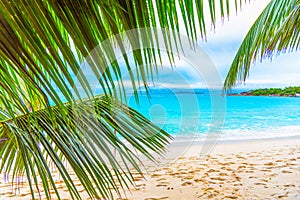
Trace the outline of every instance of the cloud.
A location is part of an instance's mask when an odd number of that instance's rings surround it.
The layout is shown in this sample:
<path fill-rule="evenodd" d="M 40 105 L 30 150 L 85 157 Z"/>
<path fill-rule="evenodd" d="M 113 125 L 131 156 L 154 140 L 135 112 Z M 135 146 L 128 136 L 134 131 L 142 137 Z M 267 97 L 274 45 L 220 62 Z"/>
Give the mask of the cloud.
<path fill-rule="evenodd" d="M 250 28 L 260 14 L 270 1 L 271 0 L 261 0 L 257 1 L 252 1 L 243 5 L 242 8 L 235 11 L 234 7 L 234 1 L 231 1 L 230 9 L 230 14 L 228 19 L 220 20 L 221 16 L 220 17 L 220 12 L 216 12 L 217 18 L 215 29 L 211 29 L 207 34 L 207 38 L 210 43 L 214 43 L 218 45 L 225 42 L 230 41 L 241 41 L 247 33 Z"/>
<path fill-rule="evenodd" d="M 276 57 L 271 60 L 265 60 L 262 62 L 258 62 L 252 65 L 250 69 L 249 78 L 246 80 L 245 85 L 254 85 L 256 82 L 256 88 L 261 87 L 283 87 L 300 85 L 300 59 L 299 61 L 300 54 L 299 50 L 298 52 L 282 54 Z M 264 83 L 264 80 L 272 80 L 272 82 Z"/>
<path fill-rule="evenodd" d="M 220 21 L 216 27 L 215 33 L 213 32 L 208 33 L 208 42 L 199 42 L 201 46 L 215 63 L 216 67 L 224 80 L 230 67 L 230 65 L 244 37 L 254 21 L 270 0 L 265 1 L 258 1 L 252 2 L 243 7 L 243 10 L 235 16 L 231 15 L 229 21 L 224 22 L 223 26 Z M 244 84 L 240 84 L 239 87 L 246 88 L 273 87 L 285 87 L 291 85 L 300 85 L 299 77 L 300 73 L 300 52 L 299 52 L 281 54 L 281 55 L 273 57 L 271 61 L 268 59 L 262 61 L 257 61 L 251 65 L 249 76 Z"/>
<path fill-rule="evenodd" d="M 191 64 L 185 57 L 179 57 L 175 56 L 174 68 L 171 68 L 168 57 L 166 53 L 162 53 L 162 66 L 158 66 L 158 76 L 154 76 L 153 84 L 149 78 L 149 85 L 163 86 L 167 87 L 182 88 L 190 87 L 199 88 L 210 86 L 211 87 L 220 86 L 219 82 L 214 85 L 213 81 L 219 79 L 224 81 L 233 59 L 244 37 L 261 12 L 271 0 L 261 0 L 257 1 L 252 1 L 243 6 L 242 10 L 236 13 L 232 3 L 229 21 L 225 18 L 224 23 L 220 20 L 220 16 L 217 16 L 216 30 L 208 30 L 207 35 L 208 42 L 202 41 L 198 41 L 199 49 L 206 52 L 214 64 L 214 66 L 206 67 L 206 63 L 202 63 L 199 74 Z M 238 87 L 256 88 L 261 87 L 284 87 L 290 85 L 300 85 L 299 76 L 300 78 L 300 59 L 299 61 L 300 52 L 289 54 L 283 54 L 272 59 L 272 61 L 266 60 L 262 62 L 258 61 L 251 66 L 249 76 L 245 83 Z M 121 63 L 124 82 L 126 87 L 130 87 L 129 75 L 126 72 L 125 62 Z M 128 56 L 132 67 L 134 65 L 132 54 Z M 179 26 L 184 28 L 182 19 Z M 181 29 L 181 34 L 185 34 L 185 30 Z M 203 61 L 199 56 L 198 63 Z M 216 68 L 217 72 L 214 71 Z"/>

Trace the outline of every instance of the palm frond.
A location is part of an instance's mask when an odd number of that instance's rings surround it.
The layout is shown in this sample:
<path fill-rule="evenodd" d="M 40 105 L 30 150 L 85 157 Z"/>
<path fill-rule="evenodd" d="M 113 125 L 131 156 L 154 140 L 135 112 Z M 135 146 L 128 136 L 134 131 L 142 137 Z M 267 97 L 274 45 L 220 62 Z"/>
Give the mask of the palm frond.
<path fill-rule="evenodd" d="M 224 84 L 224 89 L 230 89 L 236 82 L 243 81 L 247 78 L 251 64 L 258 59 L 261 60 L 266 58 L 270 58 L 276 54 L 285 53 L 283 52 L 290 51 L 299 50 L 300 46 L 300 0 L 294 0 L 289 1 L 279 0 L 272 0 L 267 6 L 255 22 L 244 39 L 232 63 Z"/>
<path fill-rule="evenodd" d="M 114 59 L 114 47 L 117 46 L 124 51 L 125 45 L 120 38 L 107 45 L 91 66 L 92 71 L 103 91 L 103 97 L 96 99 L 88 79 L 81 69 L 81 64 L 98 45 L 115 35 L 132 29 L 150 27 L 159 27 L 179 31 L 179 22 L 182 17 L 188 35 L 192 41 L 198 39 L 197 31 L 205 38 L 207 23 L 216 23 L 216 4 L 220 4 L 221 17 L 229 13 L 229 0 L 211 1 L 172 0 L 120 1 L 114 0 L 42 1 L 20 0 L 12 1 L 0 0 L 0 139 L 1 171 L 10 172 L 15 176 L 26 173 L 33 199 L 41 190 L 37 186 L 42 183 L 46 198 L 51 199 L 51 189 L 59 197 L 58 191 L 50 169 L 50 162 L 55 165 L 69 190 L 72 199 L 81 199 L 80 195 L 63 163 L 63 159 L 68 162 L 91 198 L 112 197 L 112 189 L 120 193 L 120 189 L 113 177 L 117 177 L 122 188 L 132 181 L 130 165 L 140 173 L 138 156 L 131 149 L 135 149 L 149 159 L 154 160 L 152 152 L 161 153 L 170 136 L 135 111 L 120 102 L 125 95 L 125 88 L 122 81 L 122 68 L 117 61 L 107 62 Z M 142 47 L 154 43 L 158 45 L 158 36 L 138 31 L 135 35 L 127 35 L 132 46 L 141 46 L 133 51 L 135 66 L 131 65 L 128 55 L 123 55 L 126 65 L 126 73 L 130 74 L 131 86 L 137 99 L 139 85 L 147 89 L 147 82 L 157 71 L 153 64 L 161 62 L 160 51 L 149 48 L 143 49 Z M 174 43 L 171 38 L 175 38 L 175 49 L 181 48 L 179 34 L 170 35 L 167 31 L 164 35 L 164 46 L 169 47 Z M 123 163 L 122 167 L 112 154 L 112 149 L 116 149 Z M 206 12 L 211 15 L 208 22 L 205 16 Z M 209 11 L 204 10 L 205 2 L 209 6 Z M 169 53 L 169 60 L 173 61 L 173 54 Z M 237 6 L 241 1 L 234 0 Z M 133 147 L 128 149 L 127 143 Z M 79 99 L 78 104 L 73 101 Z M 82 87 L 84 94 L 80 92 Z"/>
<path fill-rule="evenodd" d="M 58 197 L 57 187 L 52 177 L 55 177 L 48 168 L 51 162 L 58 170 L 70 192 L 70 196 L 76 199 L 81 198 L 63 162 L 65 158 L 90 196 L 94 198 L 100 198 L 99 194 L 103 197 L 112 197 L 111 188 L 120 192 L 114 177 L 117 177 L 122 184 L 127 183 L 131 183 L 132 177 L 129 175 L 124 177 L 125 172 L 132 170 L 129 166 L 133 167 L 141 173 L 139 166 L 141 165 L 139 159 L 133 150 L 135 149 L 151 160 L 155 159 L 153 152 L 160 154 L 163 152 L 163 148 L 171 137 L 165 132 L 157 127 L 148 120 L 135 111 L 118 101 L 103 96 L 103 97 L 92 100 L 85 100 L 75 105 L 64 105 L 67 109 L 67 113 L 62 114 L 58 107 L 53 107 L 55 119 L 50 120 L 51 117 L 45 109 L 37 111 L 35 114 L 30 113 L 26 115 L 19 116 L 13 120 L 8 120 L 1 123 L 0 133 L 0 137 L 7 139 L 0 146 L 1 166 L 0 170 L 7 172 L 13 171 L 13 177 L 26 172 L 29 183 L 32 188 L 39 188 L 39 183 L 36 178 L 38 174 L 43 184 L 44 192 L 47 198 L 50 198 L 50 193 L 53 189 Z M 36 198 L 35 193 L 32 193 L 32 199 Z M 129 145 L 124 145 L 124 138 Z M 122 162 L 115 157 L 120 156 Z M 113 152 L 114 149 L 117 153 L 117 156 Z"/>
<path fill-rule="evenodd" d="M 25 77 L 30 76 L 32 82 L 39 85 L 56 104 L 62 103 L 57 95 L 52 94 L 53 89 L 47 80 L 51 79 L 52 83 L 59 88 L 65 99 L 71 101 L 73 94 L 67 86 L 75 86 L 69 73 L 77 74 L 81 85 L 89 95 L 93 95 L 86 79 L 82 74 L 78 73 L 80 68 L 79 63 L 100 43 L 107 39 L 111 36 L 133 28 L 153 27 L 157 26 L 179 31 L 178 11 L 178 7 L 180 8 L 185 27 L 188 35 L 192 40 L 197 40 L 197 31 L 196 27 L 199 27 L 202 37 L 205 37 L 206 32 L 205 25 L 207 23 L 203 7 L 205 2 L 195 3 L 188 1 L 179 0 L 179 6 L 177 1 L 157 1 L 153 2 L 150 0 L 145 2 L 135 1 L 126 2 L 118 1 L 87 1 L 83 0 L 74 2 L 70 1 L 36 1 L 34 2 L 22 0 L 24 1 L 15 1 L 8 3 L 5 0 L 0 2 L 1 16 L 0 20 L 2 25 L 1 34 L 1 56 L 8 62 L 18 68 L 19 73 Z M 100 84 L 105 88 L 104 92 L 111 95 L 113 94 L 114 83 L 111 81 L 113 76 L 118 78 L 121 82 L 121 77 L 118 62 L 113 62 L 114 75 L 105 71 L 106 66 L 102 66 L 102 69 L 94 69 L 95 74 L 101 75 Z M 157 54 L 151 50 L 144 49 L 133 51 L 137 66 L 145 65 L 145 66 L 158 61 Z M 135 78 L 131 76 L 132 86 L 135 91 L 137 87 L 133 79 L 137 79 L 141 81 L 142 85 L 146 87 L 146 76 L 151 76 L 151 69 L 149 75 L 144 69 L 140 68 Z M 208 1 L 208 5 L 210 9 L 211 17 L 210 21 L 214 24 L 216 19 L 215 8 L 217 3 L 214 1 Z M 229 12 L 228 5 L 229 0 L 222 0 L 220 8 L 222 17 Z M 139 42 L 142 48 L 143 43 L 154 42 L 155 38 L 142 39 L 142 35 L 138 35 L 133 42 Z M 108 54 L 104 53 L 108 58 L 113 51 L 113 46 L 107 49 Z M 170 44 L 169 38 L 166 34 L 165 39 L 165 43 Z M 127 61 L 127 70 L 130 72 L 132 68 Z M 118 46 L 123 47 L 122 41 L 118 41 Z M 75 49 L 71 49 L 71 44 L 74 44 Z M 124 59 L 128 61 L 127 55 L 124 55 Z M 18 58 L 13 55 L 23 55 Z M 79 95 L 76 90 L 75 88 L 75 94 Z M 198 21 L 200 26 L 196 26 Z M 158 10 L 157 14 L 154 9 Z M 78 52 L 74 55 L 75 50 Z"/>

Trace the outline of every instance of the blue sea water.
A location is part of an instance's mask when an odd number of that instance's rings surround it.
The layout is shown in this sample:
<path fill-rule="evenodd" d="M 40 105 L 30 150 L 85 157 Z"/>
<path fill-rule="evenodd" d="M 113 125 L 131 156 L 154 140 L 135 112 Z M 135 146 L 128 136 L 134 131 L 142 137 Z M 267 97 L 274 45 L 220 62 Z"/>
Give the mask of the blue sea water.
<path fill-rule="evenodd" d="M 150 91 L 150 99 L 145 92 L 140 93 L 139 103 L 137 103 L 132 96 L 129 96 L 129 105 L 137 110 L 157 125 L 175 137 L 180 136 L 196 136 L 200 138 L 208 134 L 213 134 L 216 132 L 221 135 L 221 138 L 225 140 L 248 139 L 271 138 L 295 136 L 300 136 L 300 98 L 290 97 L 247 96 L 222 96 L 220 91 L 209 91 L 204 89 L 192 90 L 186 90 L 154 89 Z"/>

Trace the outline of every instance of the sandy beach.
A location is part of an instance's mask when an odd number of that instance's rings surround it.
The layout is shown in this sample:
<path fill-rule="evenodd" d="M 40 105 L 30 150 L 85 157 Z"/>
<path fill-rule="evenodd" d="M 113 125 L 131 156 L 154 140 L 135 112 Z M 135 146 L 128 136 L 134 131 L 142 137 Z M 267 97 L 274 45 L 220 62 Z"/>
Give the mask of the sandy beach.
<path fill-rule="evenodd" d="M 164 164 L 158 165 L 146 165 L 147 173 L 144 180 L 138 173 L 134 178 L 136 185 L 126 192 L 122 199 L 135 200 L 168 200 L 217 199 L 300 199 L 300 137 L 287 138 L 263 140 L 227 142 L 217 144 L 207 156 L 199 156 L 199 146 L 193 145 L 188 148 L 182 156 L 164 159 Z M 19 189 L 15 189 L 8 183 L 1 179 L 0 190 L 0 199 L 31 199 L 28 186 L 25 182 Z M 78 180 L 74 178 L 74 182 L 83 196 L 83 199 L 87 199 L 85 192 Z M 58 182 L 58 188 L 65 197 L 64 199 L 69 199 L 68 194 L 63 184 Z M 176 148 L 181 148 L 178 144 Z"/>

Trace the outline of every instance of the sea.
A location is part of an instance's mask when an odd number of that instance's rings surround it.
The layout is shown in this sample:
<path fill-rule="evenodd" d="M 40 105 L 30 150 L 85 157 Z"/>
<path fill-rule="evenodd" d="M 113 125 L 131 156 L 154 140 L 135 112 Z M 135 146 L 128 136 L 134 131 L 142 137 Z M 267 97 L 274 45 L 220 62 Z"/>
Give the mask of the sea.
<path fill-rule="evenodd" d="M 148 95 L 145 91 L 139 92 L 139 101 L 137 102 L 133 95 L 128 95 L 128 104 L 149 119 L 155 124 L 172 135 L 175 138 L 192 138 L 201 140 L 209 135 L 218 135 L 218 140 L 225 141 L 263 139 L 289 137 L 300 136 L 300 98 L 294 97 L 253 96 L 225 96 L 221 90 L 195 89 L 150 89 Z"/>

